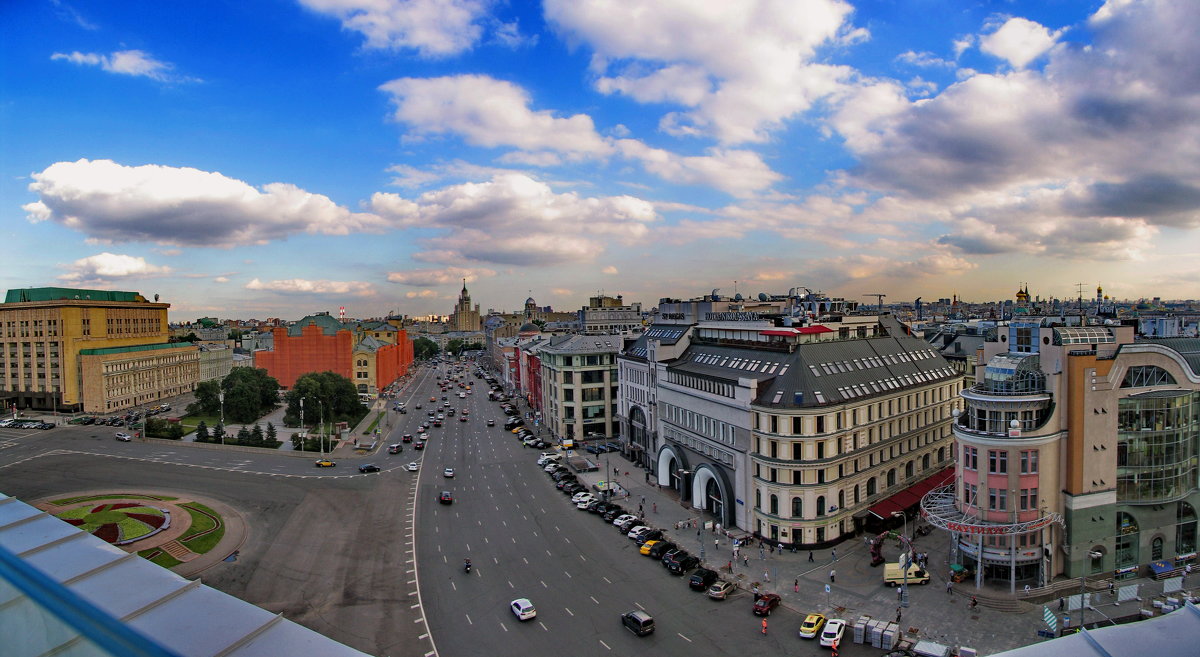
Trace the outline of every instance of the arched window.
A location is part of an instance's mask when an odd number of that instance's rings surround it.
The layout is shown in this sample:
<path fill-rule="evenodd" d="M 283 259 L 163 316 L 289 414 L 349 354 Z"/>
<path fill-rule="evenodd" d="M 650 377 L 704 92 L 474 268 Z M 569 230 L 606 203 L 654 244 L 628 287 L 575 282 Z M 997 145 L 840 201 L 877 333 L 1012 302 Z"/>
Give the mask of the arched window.
<path fill-rule="evenodd" d="M 939 448 L 937 454 L 938 462 L 940 463 L 944 462 L 945 458 L 944 455 L 944 449 L 946 448 Z"/>
<path fill-rule="evenodd" d="M 819 517 L 824 516 L 826 511 L 825 500 L 824 496 L 818 496 L 816 502 L 816 515 Z"/>
<path fill-rule="evenodd" d="M 1120 386 L 1121 388 L 1144 387 L 1163 385 L 1175 385 L 1176 381 L 1169 372 L 1156 366 L 1132 366 L 1127 372 Z"/>
<path fill-rule="evenodd" d="M 778 515 L 779 511 L 778 496 L 774 494 L 771 494 L 769 500 L 770 504 L 769 513 L 773 515 Z"/>
<path fill-rule="evenodd" d="M 892 467 L 887 473 L 887 487 L 895 486 L 896 482 L 896 469 Z"/>
<path fill-rule="evenodd" d="M 845 506 L 845 490 L 838 490 L 838 505 L 839 509 L 844 508 Z"/>
<path fill-rule="evenodd" d="M 908 461 L 905 466 L 905 479 L 911 479 L 914 474 L 914 461 Z"/>
<path fill-rule="evenodd" d="M 1156 561 L 1162 559 L 1164 542 L 1162 537 L 1156 537 L 1152 540 L 1151 549 L 1151 560 Z"/>
<path fill-rule="evenodd" d="M 761 510 L 762 506 L 762 494 L 761 490 L 755 490 L 755 508 Z"/>
<path fill-rule="evenodd" d="M 876 481 L 874 477 L 867 479 L 866 488 L 866 496 L 870 497 L 876 494 Z"/>
<path fill-rule="evenodd" d="M 927 471 L 930 467 L 930 454 L 926 453 L 922 458 L 922 469 Z"/>
<path fill-rule="evenodd" d="M 801 497 L 792 497 L 792 505 L 791 516 L 794 518 L 803 518 L 803 502 Z"/>
<path fill-rule="evenodd" d="M 1116 515 L 1116 535 L 1115 548 L 1116 568 L 1139 565 L 1139 527 L 1137 521 L 1131 514 L 1119 511 Z"/>
<path fill-rule="evenodd" d="M 853 499 L 855 504 L 860 504 L 860 490 L 857 484 L 853 488 Z"/>

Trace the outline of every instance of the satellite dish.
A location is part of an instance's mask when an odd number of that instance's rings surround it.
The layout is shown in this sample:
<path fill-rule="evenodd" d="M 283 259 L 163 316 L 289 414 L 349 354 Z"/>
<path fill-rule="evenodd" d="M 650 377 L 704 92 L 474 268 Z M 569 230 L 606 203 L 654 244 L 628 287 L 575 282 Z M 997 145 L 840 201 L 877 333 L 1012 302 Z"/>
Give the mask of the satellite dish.
<path fill-rule="evenodd" d="M 796 296 L 797 290 L 797 288 L 793 287 L 789 289 L 788 294 L 789 297 L 793 297 Z"/>
<path fill-rule="evenodd" d="M 156 293 L 154 296 L 154 301 L 157 302 L 159 301 L 159 294 Z"/>
<path fill-rule="evenodd" d="M 714 301 L 718 296 L 719 288 L 714 288 L 711 293 L 711 296 Z"/>
<path fill-rule="evenodd" d="M 769 301 L 769 296 L 765 293 L 760 292 L 757 296 L 758 300 L 764 302 Z"/>

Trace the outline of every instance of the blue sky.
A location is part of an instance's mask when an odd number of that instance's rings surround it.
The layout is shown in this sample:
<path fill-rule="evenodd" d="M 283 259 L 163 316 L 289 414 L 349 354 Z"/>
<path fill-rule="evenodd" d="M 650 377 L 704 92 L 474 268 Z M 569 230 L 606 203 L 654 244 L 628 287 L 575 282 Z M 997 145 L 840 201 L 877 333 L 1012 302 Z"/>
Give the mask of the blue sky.
<path fill-rule="evenodd" d="M 145 3 L 38 0 L 0 5 L 0 226 L 7 246 L 0 287 L 57 285 L 135 290 L 173 303 L 171 319 L 295 317 L 344 306 L 349 316 L 449 313 L 464 278 L 482 308 L 517 309 L 530 293 L 540 304 L 575 310 L 600 291 L 652 306 L 662 296 L 692 296 L 710 291 L 777 292 L 801 285 L 850 298 L 881 291 L 892 301 L 951 296 L 980 300 L 1008 298 L 1023 280 L 1035 295 L 1067 297 L 1100 283 L 1115 297 L 1197 298 L 1200 213 L 1200 15 L 1191 1 L 746 0 L 742 2 L 571 0 L 264 0 L 259 2 Z"/>

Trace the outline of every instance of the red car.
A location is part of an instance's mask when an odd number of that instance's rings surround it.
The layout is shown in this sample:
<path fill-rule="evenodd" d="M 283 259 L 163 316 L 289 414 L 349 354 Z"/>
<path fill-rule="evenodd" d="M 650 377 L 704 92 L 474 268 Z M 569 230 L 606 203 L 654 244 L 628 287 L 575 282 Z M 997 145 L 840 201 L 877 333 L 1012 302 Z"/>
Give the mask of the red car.
<path fill-rule="evenodd" d="M 459 421 L 462 422 L 466 422 L 468 419 L 469 418 L 465 415 L 460 415 L 459 417 Z"/>
<path fill-rule="evenodd" d="M 402 442 L 406 443 L 410 443 L 413 442 L 413 435 L 411 434 L 404 434 L 402 437 Z"/>
<path fill-rule="evenodd" d="M 442 425 L 442 421 L 440 420 L 434 420 L 433 425 L 435 427 L 441 427 Z"/>
<path fill-rule="evenodd" d="M 781 600 L 780 596 L 776 594 L 765 594 L 760 596 L 753 606 L 753 614 L 761 616 L 766 616 L 770 615 L 771 611 L 780 604 Z"/>
<path fill-rule="evenodd" d="M 414 446 L 414 449 L 419 450 L 423 450 L 425 447 L 425 443 L 421 441 L 417 441 Z"/>

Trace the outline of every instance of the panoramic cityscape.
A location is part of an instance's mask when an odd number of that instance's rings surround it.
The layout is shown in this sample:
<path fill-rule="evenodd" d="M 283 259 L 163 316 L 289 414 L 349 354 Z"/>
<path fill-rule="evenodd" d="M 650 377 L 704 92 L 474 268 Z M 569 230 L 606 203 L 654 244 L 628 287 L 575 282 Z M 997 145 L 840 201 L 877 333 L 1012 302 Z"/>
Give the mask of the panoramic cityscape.
<path fill-rule="evenodd" d="M 770 654 L 930 657 L 1187 654 L 1200 629 L 1196 567 L 1200 495 L 1200 159 L 1196 155 L 1200 12 L 1184 0 L 1096 0 L 1080 3 L 802 0 L 707 3 L 586 0 L 284 0 L 266 5 L 151 6 L 45 0 L 0 8 L 5 93 L 0 215 L 10 247 L 0 277 L 0 627 L 30 655 L 337 655 Z"/>

